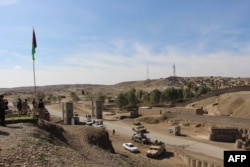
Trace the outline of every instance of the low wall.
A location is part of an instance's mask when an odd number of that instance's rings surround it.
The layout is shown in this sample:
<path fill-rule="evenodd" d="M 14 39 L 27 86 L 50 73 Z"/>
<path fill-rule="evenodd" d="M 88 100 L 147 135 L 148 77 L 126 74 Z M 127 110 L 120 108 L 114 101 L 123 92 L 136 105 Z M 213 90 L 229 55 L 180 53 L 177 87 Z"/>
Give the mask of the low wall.
<path fill-rule="evenodd" d="M 139 108 L 139 112 L 138 110 L 139 115 L 145 116 L 154 115 L 160 115 L 166 113 L 178 113 L 183 112 L 189 114 L 196 114 L 196 109 L 191 108 L 177 107 L 168 108 L 164 107 L 154 107 L 150 108 Z"/>
<path fill-rule="evenodd" d="M 221 162 L 212 161 L 208 160 L 202 160 L 193 156 L 191 156 L 191 155 L 180 150 L 177 150 L 176 152 L 177 156 L 179 156 L 188 167 L 223 167 L 223 160 L 221 160 Z"/>
<path fill-rule="evenodd" d="M 231 123 L 230 124 L 231 127 L 244 128 L 248 128 L 250 127 L 250 123 L 249 119 L 238 118 L 234 118 L 225 116 L 219 116 L 201 115 L 192 114 L 185 112 L 181 112 L 181 111 L 179 112 L 166 112 L 164 113 L 165 117 L 170 118 L 174 118 L 180 120 L 186 120 L 198 122 L 211 123 L 211 124 L 220 125 L 224 126 L 226 122 L 227 123 Z"/>
<path fill-rule="evenodd" d="M 238 128 L 216 128 L 212 127 L 211 130 L 211 131 L 210 135 L 209 140 L 213 141 L 230 142 L 235 142 L 235 141 L 239 135 L 239 131 Z"/>

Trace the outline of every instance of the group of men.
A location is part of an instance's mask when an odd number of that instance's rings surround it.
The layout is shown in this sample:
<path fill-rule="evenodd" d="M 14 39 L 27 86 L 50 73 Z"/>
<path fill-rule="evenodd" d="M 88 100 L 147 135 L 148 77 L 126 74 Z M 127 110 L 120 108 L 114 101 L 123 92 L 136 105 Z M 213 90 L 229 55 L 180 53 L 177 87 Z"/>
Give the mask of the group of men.
<path fill-rule="evenodd" d="M 0 96 L 0 125 L 2 126 L 6 126 L 5 119 L 5 111 L 9 109 L 8 106 L 8 100 L 6 99 L 4 99 L 4 95 L 2 93 Z M 28 102 L 26 98 L 23 103 L 19 97 L 17 104 L 18 114 L 23 114 L 27 115 L 30 110 L 30 105 L 29 107 Z M 42 99 L 39 99 L 38 105 L 34 99 L 33 102 L 32 101 L 34 111 L 40 112 L 39 113 L 40 116 L 41 111 L 45 109 L 45 106 Z"/>
<path fill-rule="evenodd" d="M 22 103 L 22 101 L 19 97 L 17 104 L 18 114 L 21 115 L 27 115 L 28 113 L 29 111 L 30 113 L 30 106 L 29 106 L 26 98 Z"/>

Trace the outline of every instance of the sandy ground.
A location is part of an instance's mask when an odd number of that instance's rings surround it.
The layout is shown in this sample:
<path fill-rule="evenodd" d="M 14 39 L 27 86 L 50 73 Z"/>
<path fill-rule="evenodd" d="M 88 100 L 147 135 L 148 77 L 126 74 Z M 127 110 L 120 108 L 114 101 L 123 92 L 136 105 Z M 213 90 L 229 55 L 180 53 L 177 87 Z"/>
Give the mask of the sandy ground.
<path fill-rule="evenodd" d="M 188 138 L 190 140 L 201 141 L 199 142 L 207 143 L 213 145 L 222 147 L 226 149 L 233 149 L 235 143 L 228 143 L 209 141 L 208 139 L 210 131 L 210 126 L 203 125 L 201 126 L 197 126 L 197 123 L 189 123 L 188 126 L 182 126 L 181 128 L 182 137 Z M 112 142 L 114 149 L 119 153 L 126 156 L 137 156 L 138 158 L 142 157 L 146 157 L 146 151 L 149 147 L 147 145 L 143 145 L 139 143 L 134 143 L 140 150 L 140 154 L 135 154 L 123 149 L 122 144 L 126 142 L 131 142 L 131 136 L 127 136 L 123 135 L 118 132 L 114 135 L 110 131 L 110 138 Z M 171 125 L 178 124 L 182 125 L 185 123 L 179 122 L 165 121 L 155 124 L 151 124 L 142 122 L 145 127 L 150 131 L 152 130 L 156 132 L 168 134 L 167 127 Z M 119 120 L 114 122 L 118 124 L 125 124 L 132 125 L 136 121 L 140 120 L 140 118 L 134 119 L 127 119 L 121 120 L 118 118 L 122 115 L 128 115 L 128 113 L 120 112 L 116 109 L 116 114 L 112 115 L 110 113 L 106 112 L 103 113 L 103 120 Z M 185 166 L 183 162 L 176 154 L 175 149 L 170 149 L 164 157 L 158 160 L 151 159 L 157 163 L 161 163 L 165 162 L 171 164 L 178 164 L 178 166 Z M 80 116 L 84 116 L 87 114 L 91 114 L 90 104 L 78 104 L 74 105 L 76 111 Z M 61 111 L 61 106 L 58 104 L 53 104 L 48 107 Z M 155 115 L 151 118 L 157 118 L 161 115 Z M 207 157 L 208 161 L 211 158 Z"/>

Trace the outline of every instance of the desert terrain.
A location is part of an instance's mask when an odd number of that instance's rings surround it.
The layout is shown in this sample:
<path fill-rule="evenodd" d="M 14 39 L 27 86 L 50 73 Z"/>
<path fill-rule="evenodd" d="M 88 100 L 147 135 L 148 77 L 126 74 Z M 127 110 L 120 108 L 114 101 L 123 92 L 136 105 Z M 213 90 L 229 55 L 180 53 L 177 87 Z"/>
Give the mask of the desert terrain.
<path fill-rule="evenodd" d="M 110 142 L 115 153 L 110 153 L 101 149 L 97 146 L 84 140 L 90 131 L 95 132 L 96 128 L 83 125 L 64 125 L 60 117 L 51 114 L 51 118 L 50 123 L 59 127 L 50 132 L 50 128 L 44 129 L 40 126 L 27 123 L 16 123 L 7 125 L 7 127 L 0 127 L 1 144 L 0 151 L 1 155 L 0 164 L 3 166 L 7 164 L 23 166 L 28 166 L 32 163 L 35 166 L 181 166 L 187 166 L 178 155 L 178 150 L 183 150 L 182 147 L 169 145 L 166 141 L 167 152 L 159 160 L 146 158 L 146 151 L 149 146 L 138 143 L 133 143 L 140 149 L 140 153 L 135 154 L 123 149 L 122 144 L 126 142 L 131 142 L 131 135 L 126 135 L 122 132 L 116 131 L 116 135 L 112 135 L 112 128 L 105 128 L 108 133 L 108 141 Z M 104 122 L 110 122 L 119 126 L 132 127 L 135 121 L 139 121 L 148 129 L 149 133 L 154 132 L 166 135 L 166 137 L 172 135 L 167 133 L 167 127 L 173 125 L 180 125 L 182 136 L 178 137 L 192 141 L 196 141 L 219 147 L 226 150 L 230 150 L 234 149 L 234 143 L 214 142 L 208 140 L 211 126 L 230 126 L 230 122 L 221 122 L 218 124 L 213 123 L 188 120 L 168 119 L 163 119 L 159 113 L 157 108 L 152 108 L 152 114 L 135 118 L 130 118 L 119 120 L 120 116 L 129 116 L 128 112 L 121 111 L 117 108 L 113 108 L 112 113 L 105 111 L 103 113 L 103 118 Z M 208 113 L 208 115 L 216 117 L 225 116 L 235 118 L 239 118 L 250 119 L 249 106 L 250 94 L 249 90 L 222 94 L 187 104 L 184 108 L 190 108 L 203 107 Z M 101 91 L 107 93 L 121 92 L 134 86 L 139 88 L 143 84 L 146 90 L 161 87 L 160 81 L 154 82 L 158 84 L 150 83 L 146 81 L 122 83 L 113 86 L 96 85 L 92 87 L 90 85 L 80 86 L 82 85 L 68 86 L 40 87 L 39 90 L 49 94 L 66 96 L 65 101 L 70 101 L 69 95 L 71 91 L 79 93 L 82 89 L 92 92 L 97 92 Z M 1 89 L 1 93 L 5 93 L 8 100 L 10 109 L 17 111 L 13 104 L 17 98 L 33 98 L 32 88 L 17 88 L 11 91 L 6 89 Z M 78 102 L 74 102 L 74 110 L 79 116 L 84 118 L 87 114 L 91 114 L 91 102 L 87 100 Z M 189 150 L 187 154 L 190 154 L 222 165 L 222 159 L 206 156 Z M 56 102 L 50 104 L 46 104 L 46 108 L 50 111 L 54 110 L 58 112 L 62 112 L 62 107 L 60 103 Z M 242 122 L 240 127 L 250 127 Z M 60 135 L 53 135 L 53 133 L 57 133 L 61 130 Z M 85 97 L 78 95 L 83 99 Z M 168 110 L 161 109 L 164 112 Z M 83 131 L 87 133 L 82 134 Z M 131 134 L 133 133 L 131 128 Z"/>

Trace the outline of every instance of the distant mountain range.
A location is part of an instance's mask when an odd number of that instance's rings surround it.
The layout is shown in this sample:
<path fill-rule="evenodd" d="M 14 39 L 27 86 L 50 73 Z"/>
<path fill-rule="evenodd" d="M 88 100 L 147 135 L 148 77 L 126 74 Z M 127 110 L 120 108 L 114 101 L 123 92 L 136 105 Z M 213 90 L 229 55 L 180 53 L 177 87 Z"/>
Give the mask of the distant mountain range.
<path fill-rule="evenodd" d="M 36 87 L 37 91 L 48 91 L 65 90 L 69 90 L 82 89 L 87 91 L 91 91 L 116 92 L 124 91 L 128 90 L 132 88 L 146 90 L 150 91 L 151 90 L 156 89 L 163 90 L 167 88 L 168 87 L 181 87 L 186 85 L 191 82 L 192 83 L 198 85 L 202 85 L 210 87 L 215 86 L 216 86 L 220 89 L 222 88 L 226 88 L 234 86 L 243 86 L 245 85 L 250 86 L 250 78 L 243 78 L 221 77 L 212 77 L 214 76 L 206 77 L 177 77 L 171 76 L 167 78 L 154 79 L 150 79 L 138 81 L 128 81 L 119 83 L 112 85 L 108 85 L 86 84 L 68 84 L 54 85 L 38 86 Z M 34 90 L 34 86 L 29 86 L 25 87 L 5 88 L 0 88 L 0 93 L 13 92 L 33 92 Z"/>

